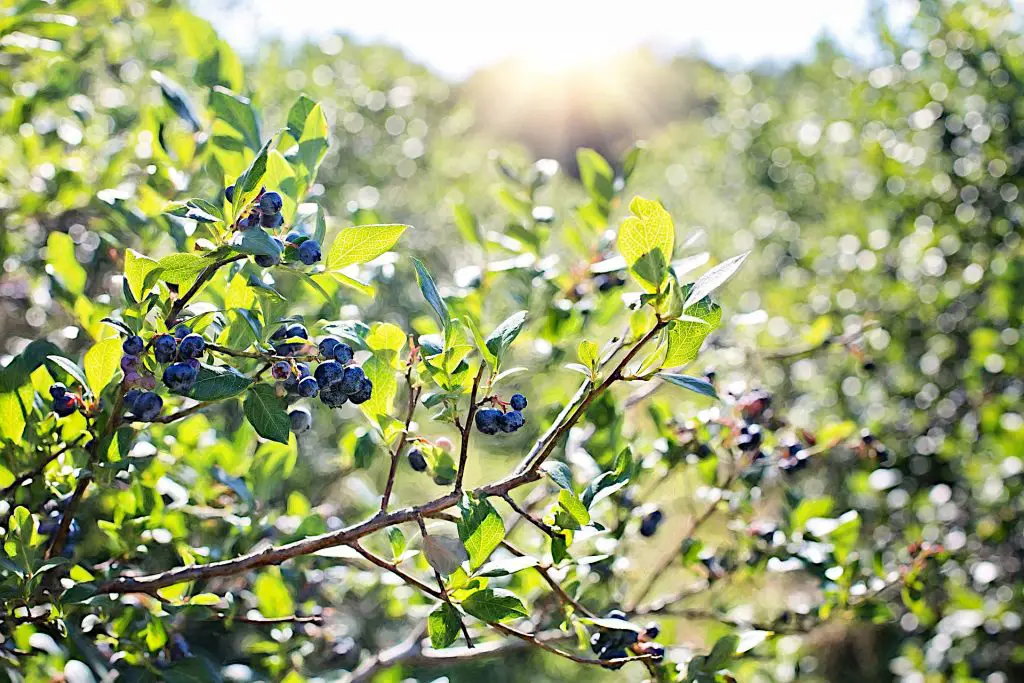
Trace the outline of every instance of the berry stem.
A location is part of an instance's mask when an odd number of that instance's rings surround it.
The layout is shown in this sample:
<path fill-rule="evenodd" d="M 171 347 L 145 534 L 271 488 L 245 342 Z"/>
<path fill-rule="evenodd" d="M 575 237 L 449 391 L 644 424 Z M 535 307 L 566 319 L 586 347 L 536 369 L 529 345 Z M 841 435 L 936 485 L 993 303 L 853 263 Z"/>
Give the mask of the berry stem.
<path fill-rule="evenodd" d="M 406 370 L 405 377 L 408 388 L 408 405 L 403 430 L 392 452 L 389 473 L 382 497 L 380 509 L 381 513 L 386 513 L 396 477 L 398 464 L 409 440 L 408 435 L 411 422 L 423 387 L 413 385 L 411 376 L 412 368 L 411 365 Z"/>

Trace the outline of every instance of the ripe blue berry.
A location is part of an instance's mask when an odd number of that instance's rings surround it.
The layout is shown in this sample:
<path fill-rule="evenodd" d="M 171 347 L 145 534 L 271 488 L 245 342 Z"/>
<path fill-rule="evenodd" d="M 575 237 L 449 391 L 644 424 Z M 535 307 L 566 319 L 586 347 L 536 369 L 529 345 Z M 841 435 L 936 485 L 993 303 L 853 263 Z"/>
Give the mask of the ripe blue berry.
<path fill-rule="evenodd" d="M 205 341 L 201 335 L 194 333 L 190 333 L 180 341 L 178 349 L 178 356 L 180 360 L 188 360 L 198 358 L 205 351 Z"/>
<path fill-rule="evenodd" d="M 525 396 L 521 393 L 517 393 L 511 397 L 509 402 L 512 409 L 516 411 L 520 411 L 524 410 L 528 406 L 528 402 Z"/>
<path fill-rule="evenodd" d="M 54 399 L 52 407 L 55 413 L 60 417 L 66 417 L 74 413 L 78 409 L 79 403 L 77 395 L 67 393 Z"/>
<path fill-rule="evenodd" d="M 233 202 L 235 185 L 229 185 L 225 190 L 225 197 L 229 203 Z"/>
<path fill-rule="evenodd" d="M 508 433 L 515 432 L 525 424 L 525 419 L 521 412 L 516 410 L 501 414 L 498 420 L 498 427 L 504 432 Z"/>
<path fill-rule="evenodd" d="M 327 359 L 331 359 L 335 358 L 335 350 L 340 343 L 336 338 L 328 337 L 319 342 L 318 347 L 321 356 Z"/>
<path fill-rule="evenodd" d="M 364 377 L 360 382 L 356 391 L 348 396 L 349 400 L 354 404 L 361 404 L 368 400 L 372 397 L 372 391 L 373 387 L 372 382 L 368 378 Z"/>
<path fill-rule="evenodd" d="M 312 418 L 310 413 L 303 409 L 296 409 L 291 411 L 288 415 L 290 422 L 291 430 L 295 433 L 301 433 L 310 429 L 312 424 Z"/>
<path fill-rule="evenodd" d="M 649 639 L 652 640 L 656 639 L 660 633 L 660 628 L 656 622 L 650 622 L 645 628 L 644 632 L 644 636 Z"/>
<path fill-rule="evenodd" d="M 316 380 L 311 377 L 306 377 L 298 381 L 297 386 L 297 393 L 301 396 L 307 398 L 315 397 L 319 391 L 319 386 Z"/>
<path fill-rule="evenodd" d="M 286 390 L 293 393 L 297 391 L 298 387 L 298 383 L 301 379 L 312 376 L 309 367 L 306 363 L 295 363 L 295 369 L 284 381 L 283 385 Z"/>
<path fill-rule="evenodd" d="M 135 400 L 132 409 L 132 413 L 137 416 L 140 420 L 149 422 L 155 419 L 160 413 L 163 407 L 163 400 L 159 395 L 153 392 L 144 392 Z"/>
<path fill-rule="evenodd" d="M 260 212 L 253 210 L 238 221 L 238 228 L 243 231 L 245 231 L 256 228 L 260 225 L 262 219 L 262 215 Z"/>
<path fill-rule="evenodd" d="M 427 470 L 427 463 L 423 454 L 419 449 L 414 449 L 408 453 L 408 460 L 411 467 L 416 471 L 421 472 Z"/>
<path fill-rule="evenodd" d="M 270 214 L 264 213 L 261 218 L 261 225 L 265 228 L 277 228 L 284 224 L 284 217 L 279 213 Z"/>
<path fill-rule="evenodd" d="M 299 324 L 288 326 L 287 331 L 287 338 L 295 337 L 304 339 L 308 339 L 308 331 L 303 325 Z"/>
<path fill-rule="evenodd" d="M 320 386 L 325 389 L 339 384 L 345 373 L 345 368 L 338 361 L 328 361 L 318 365 L 313 374 L 314 377 Z M 348 393 L 341 390 L 342 394 Z"/>
<path fill-rule="evenodd" d="M 156 360 L 161 363 L 167 363 L 172 361 L 176 354 L 177 342 L 175 338 L 167 334 L 162 334 L 153 339 L 153 343 L 154 355 Z"/>
<path fill-rule="evenodd" d="M 180 340 L 186 336 L 191 333 L 191 329 L 187 326 L 183 324 L 179 324 L 174 331 L 174 335 L 175 339 Z"/>
<path fill-rule="evenodd" d="M 276 214 L 281 211 L 283 204 L 282 197 L 277 192 L 271 191 L 270 192 L 266 192 L 259 198 L 259 208 L 265 213 L 272 214 Z"/>
<path fill-rule="evenodd" d="M 346 367 L 343 376 L 340 382 L 341 390 L 345 393 L 350 395 L 355 393 L 359 389 L 361 381 L 366 378 L 363 370 L 356 366 Z"/>
<path fill-rule="evenodd" d="M 120 366 L 123 371 L 127 373 L 133 370 L 138 366 L 139 359 L 136 355 L 123 355 L 120 360 Z"/>
<path fill-rule="evenodd" d="M 323 387 L 319 395 L 320 400 L 326 405 L 332 408 L 338 408 L 345 404 L 348 400 L 347 395 L 341 391 L 339 384 L 335 384 Z"/>
<path fill-rule="evenodd" d="M 292 369 L 291 364 L 287 361 L 276 361 L 271 368 L 271 375 L 278 380 L 287 380 L 292 374 Z"/>
<path fill-rule="evenodd" d="M 142 353 L 144 349 L 144 341 L 139 335 L 132 335 L 125 339 L 122 345 L 122 349 L 125 354 L 136 356 Z"/>
<path fill-rule="evenodd" d="M 295 245 L 299 244 L 301 240 L 306 236 L 301 232 L 293 230 L 288 233 L 285 238 L 285 243 L 290 243 Z"/>
<path fill-rule="evenodd" d="M 270 341 L 277 341 L 285 339 L 288 337 L 288 326 L 282 326 L 276 330 L 270 337 Z"/>
<path fill-rule="evenodd" d="M 278 264 L 280 261 L 280 256 L 262 255 L 263 254 L 254 256 L 254 262 L 259 266 L 265 268 L 271 267 Z"/>
<path fill-rule="evenodd" d="M 641 522 L 640 531 L 641 535 L 645 537 L 650 537 L 654 535 L 663 519 L 663 513 L 659 510 L 654 510 L 646 515 Z"/>
<path fill-rule="evenodd" d="M 198 369 L 187 362 L 177 362 L 167 366 L 164 371 L 163 376 L 163 382 L 173 393 L 185 394 L 190 390 L 196 379 L 198 374 Z"/>
<path fill-rule="evenodd" d="M 50 386 L 49 391 L 50 395 L 54 400 L 63 396 L 67 393 L 67 387 L 62 383 L 55 383 Z"/>
<path fill-rule="evenodd" d="M 496 434 L 499 430 L 499 421 L 502 417 L 501 411 L 494 409 L 484 409 L 476 412 L 475 422 L 478 430 L 482 433 L 491 435 Z"/>
<path fill-rule="evenodd" d="M 309 266 L 314 264 L 321 260 L 321 251 L 319 243 L 316 240 L 310 239 L 303 242 L 298 248 L 298 256 L 300 261 L 304 264 Z"/>
<path fill-rule="evenodd" d="M 140 389 L 133 388 L 124 393 L 123 402 L 125 409 L 129 412 L 134 412 L 135 401 L 144 393 Z"/>
<path fill-rule="evenodd" d="M 353 349 L 348 344 L 340 343 L 334 349 L 334 357 L 339 363 L 346 364 L 352 361 L 354 356 Z"/>

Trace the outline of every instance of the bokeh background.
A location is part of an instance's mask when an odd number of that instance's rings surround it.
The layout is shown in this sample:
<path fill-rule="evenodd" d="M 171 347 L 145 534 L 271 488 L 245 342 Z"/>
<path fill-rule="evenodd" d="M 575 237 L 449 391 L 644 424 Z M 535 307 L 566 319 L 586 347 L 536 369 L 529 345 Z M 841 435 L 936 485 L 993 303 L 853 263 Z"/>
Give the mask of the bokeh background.
<path fill-rule="evenodd" d="M 272 131 L 300 92 L 323 102 L 333 138 L 313 193 L 340 224 L 377 221 L 414 224 L 402 244 L 429 264 L 452 297 L 478 282 L 484 253 L 517 257 L 531 250 L 505 238 L 517 208 L 501 169 L 520 174 L 540 158 L 556 161 L 559 171 L 536 199 L 554 211 L 550 240 L 566 260 L 590 258 L 598 248 L 568 228 L 585 196 L 577 181 L 577 147 L 595 148 L 620 171 L 628 149 L 644 141 L 629 190 L 664 201 L 697 259 L 752 251 L 746 266 L 721 294 L 727 322 L 700 360 L 724 381 L 769 389 L 798 426 L 871 430 L 890 447 L 882 476 L 850 452 L 838 455 L 806 481 L 807 490 L 861 509 L 867 532 L 881 548 L 924 539 L 961 554 L 942 568 L 943 591 L 883 627 L 835 625 L 806 640 L 784 639 L 773 655 L 743 672 L 751 681 L 979 681 L 1001 683 L 1024 680 L 1020 609 L 1022 597 L 1021 309 L 1024 292 L 1019 195 L 1024 176 L 1024 41 L 1020 8 L 997 0 L 894 2 L 675 2 L 363 3 L 293 0 L 55 2 L 55 19 L 14 26 L 0 17 L 0 352 L 6 359 L 40 336 L 72 351 L 87 344 L 88 331 L 110 303 L 111 250 L 144 243 L 149 254 L 184 243 L 159 212 L 184 186 L 212 196 L 220 189 L 190 163 L 197 151 L 189 114 L 169 101 L 152 74 L 171 79 L 198 103 L 210 85 L 221 84 L 251 96 Z M 368 319 L 406 323 L 424 314 L 407 261 L 385 257 L 369 266 L 380 285 L 375 299 L 353 299 L 352 310 Z M 358 477 L 340 484 L 323 473 L 362 466 L 326 427 L 297 470 L 310 500 L 373 497 Z M 573 668 L 526 652 L 447 673 L 454 680 L 566 680 Z M 535 333 L 522 364 L 561 361 L 581 323 L 571 306 Z M 314 656 L 341 667 L 351 638 L 392 643 L 397 633 L 353 619 L 335 632 L 334 650 Z M 555 294 L 512 276 L 489 320 Z M 225 640 L 224 650 L 280 657 L 264 667 L 279 673 L 304 652 Z M 474 458 L 469 479 L 479 481 L 515 460 L 515 452 Z M 665 509 L 685 516 L 691 484 L 681 481 L 658 494 Z M 787 352 L 864 329 L 857 342 L 801 357 Z M 750 583 L 730 595 L 785 604 L 788 588 L 762 592 Z M 573 381 L 569 376 L 544 385 L 538 403 L 556 403 Z M 478 241 L 455 219 L 457 207 L 468 207 L 478 222 Z M 704 626 L 683 623 L 675 635 L 699 643 L 709 637 Z M 61 255 L 43 248 L 54 231 L 70 236 Z M 639 576 L 645 555 L 660 555 L 655 543 L 635 559 Z"/>

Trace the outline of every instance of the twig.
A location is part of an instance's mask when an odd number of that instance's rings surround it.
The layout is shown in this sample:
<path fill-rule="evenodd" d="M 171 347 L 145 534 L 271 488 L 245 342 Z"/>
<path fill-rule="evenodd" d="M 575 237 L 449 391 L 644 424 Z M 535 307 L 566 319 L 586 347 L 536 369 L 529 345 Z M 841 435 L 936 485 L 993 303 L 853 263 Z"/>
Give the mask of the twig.
<path fill-rule="evenodd" d="M 653 658 L 649 655 L 641 655 L 630 657 L 607 659 L 598 659 L 578 656 L 550 645 L 534 635 L 522 632 L 500 623 L 488 623 L 492 628 L 500 632 L 520 639 L 551 653 L 580 664 L 605 666 L 606 665 L 648 660 Z"/>
<path fill-rule="evenodd" d="M 86 435 L 84 433 L 79 435 L 59 449 L 45 457 L 36 467 L 29 471 L 17 476 L 10 485 L 0 490 L 0 498 L 5 498 L 23 483 L 40 475 L 48 465 L 62 455 L 75 447 L 83 440 Z"/>
<path fill-rule="evenodd" d="M 468 452 L 471 433 L 477 408 L 476 399 L 485 364 L 481 362 L 472 384 L 468 409 L 465 423 L 461 427 L 460 450 L 459 462 L 455 482 L 455 492 L 462 493 L 463 479 L 468 458 Z"/>
<path fill-rule="evenodd" d="M 501 496 L 510 507 L 521 517 L 542 531 L 554 540 L 562 540 L 562 537 L 553 529 L 536 518 L 517 504 L 508 492 Z"/>
<path fill-rule="evenodd" d="M 189 407 L 167 415 L 158 417 L 150 421 L 150 423 L 167 424 L 186 418 L 211 405 L 214 402 L 199 402 Z M 132 422 L 145 422 L 133 418 Z"/>
<path fill-rule="evenodd" d="M 550 574 L 552 567 L 548 565 L 538 564 L 533 567 L 541 576 L 560 600 L 564 604 L 570 605 L 578 612 L 587 617 L 596 617 L 594 613 L 581 603 L 568 594 L 558 581 Z M 528 555 L 506 540 L 503 540 L 501 545 L 511 553 L 516 556 L 521 557 Z"/>
<path fill-rule="evenodd" d="M 320 354 L 294 355 L 286 356 L 257 351 L 249 351 L 233 349 L 215 344 L 207 343 L 205 347 L 207 350 L 227 356 L 243 358 L 265 360 L 269 362 L 284 361 L 314 361 L 320 359 Z"/>
<path fill-rule="evenodd" d="M 445 588 L 443 578 L 440 573 L 436 568 L 432 567 L 437 582 L 440 596 L 456 616 L 468 648 L 474 648 L 472 639 L 463 619 L 461 614 L 452 602 Z M 425 542 L 428 535 L 426 527 L 421 516 L 416 519 Z"/>
<path fill-rule="evenodd" d="M 396 478 L 398 464 L 407 444 L 409 430 L 422 388 L 417 386 L 413 386 L 411 376 L 412 369 L 411 364 L 405 374 L 406 382 L 409 390 L 407 411 L 403 430 L 392 452 L 389 473 L 381 501 L 380 510 L 386 513 Z"/>
<path fill-rule="evenodd" d="M 240 623 L 258 625 L 271 625 L 288 623 L 307 624 L 305 623 L 320 625 L 324 624 L 324 618 L 318 615 L 314 616 L 309 616 L 291 615 L 279 617 L 264 617 L 262 616 L 254 617 L 234 615 L 227 613 L 216 613 L 216 620 L 221 620 Z"/>
<path fill-rule="evenodd" d="M 187 304 L 212 277 L 220 268 L 233 262 L 246 258 L 246 254 L 240 254 L 214 262 L 203 270 L 186 293 L 177 299 L 172 305 L 164 321 L 165 325 L 169 327 L 176 321 L 178 316 Z"/>

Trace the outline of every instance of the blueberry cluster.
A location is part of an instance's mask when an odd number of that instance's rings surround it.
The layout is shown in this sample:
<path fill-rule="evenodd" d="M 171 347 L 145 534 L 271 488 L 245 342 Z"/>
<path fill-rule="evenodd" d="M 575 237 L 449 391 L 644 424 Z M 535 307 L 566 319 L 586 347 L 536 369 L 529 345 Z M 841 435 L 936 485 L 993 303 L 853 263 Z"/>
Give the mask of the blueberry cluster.
<path fill-rule="evenodd" d="M 297 231 L 293 231 L 288 233 L 285 239 L 285 246 L 289 249 L 294 248 L 299 261 L 308 266 L 313 265 L 321 260 L 322 255 L 320 245 L 316 240 L 309 236 Z"/>
<path fill-rule="evenodd" d="M 181 394 L 188 394 L 198 377 L 200 366 L 198 358 L 206 351 L 206 343 L 202 336 L 193 332 L 186 325 L 179 325 L 175 328 L 173 336 L 168 334 L 157 335 L 152 341 L 155 359 L 160 363 L 169 363 L 163 372 L 162 380 L 171 392 Z"/>
<path fill-rule="evenodd" d="M 509 433 L 516 431 L 525 425 L 525 418 L 522 412 L 526 407 L 528 403 L 524 395 L 517 393 L 511 397 L 508 406 L 512 410 L 504 411 L 493 408 L 482 409 L 476 413 L 475 420 L 476 427 L 481 433 L 493 435 L 498 433 L 499 431 Z"/>
<path fill-rule="evenodd" d="M 69 392 L 66 386 L 62 383 L 55 383 L 48 389 L 52 399 L 52 410 L 60 417 L 66 417 L 81 409 L 84 405 L 81 396 L 76 393 Z"/>
<path fill-rule="evenodd" d="M 273 191 L 267 191 L 263 187 L 248 212 L 238 220 L 237 225 L 240 230 L 248 230 L 260 227 L 274 229 L 283 225 L 283 217 L 281 213 L 283 202 L 281 195 Z M 230 203 L 234 201 L 234 184 L 225 189 L 225 196 Z"/>
<path fill-rule="evenodd" d="M 134 388 L 128 390 L 125 394 L 123 398 L 126 413 L 141 421 L 149 422 L 157 418 L 163 407 L 163 400 L 159 395 L 151 391 L 144 391 Z"/>
<path fill-rule="evenodd" d="M 660 509 L 655 509 L 642 517 L 640 528 L 640 534 L 645 537 L 652 537 L 657 531 L 663 520 L 664 516 Z"/>
<path fill-rule="evenodd" d="M 658 637 L 660 630 L 656 623 L 652 623 L 642 630 L 626 621 L 626 614 L 618 610 L 611 610 L 604 619 L 622 622 L 621 628 L 612 628 L 601 626 L 591 637 L 591 650 L 602 660 L 625 659 L 628 655 L 628 651 L 638 655 L 645 654 L 657 658 L 664 657 L 664 648 L 653 641 Z M 624 662 L 610 664 L 602 664 L 604 668 L 615 670 L 623 666 Z"/>

